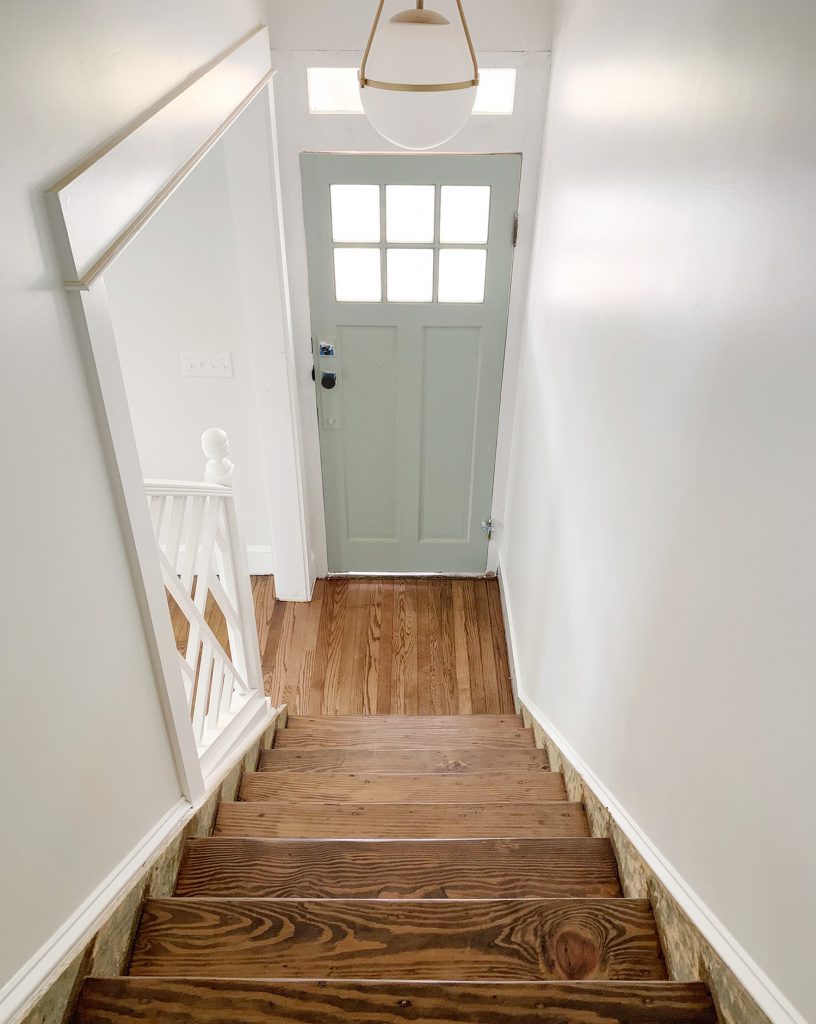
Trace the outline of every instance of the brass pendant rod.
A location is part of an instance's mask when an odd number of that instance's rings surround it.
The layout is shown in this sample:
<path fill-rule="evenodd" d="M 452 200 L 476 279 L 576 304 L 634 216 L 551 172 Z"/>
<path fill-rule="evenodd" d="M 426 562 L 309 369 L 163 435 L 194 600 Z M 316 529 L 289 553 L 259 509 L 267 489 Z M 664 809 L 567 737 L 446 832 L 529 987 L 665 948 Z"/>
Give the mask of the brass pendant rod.
<path fill-rule="evenodd" d="M 364 51 L 358 76 L 361 88 L 365 87 L 367 83 L 365 74 L 366 66 L 374 38 L 383 10 L 385 0 L 379 0 L 378 6 L 366 46 Z"/>
<path fill-rule="evenodd" d="M 420 84 L 392 83 L 368 79 L 365 74 L 367 62 L 382 13 L 385 0 L 379 0 L 378 6 L 367 43 L 363 55 L 358 75 L 360 88 L 370 87 L 387 90 L 409 92 L 435 92 L 459 90 L 479 86 L 479 72 L 477 58 L 461 0 L 456 0 L 457 7 L 473 67 L 473 76 L 471 80 L 449 83 Z M 416 0 L 416 8 L 424 11 L 424 0 Z"/>
<path fill-rule="evenodd" d="M 478 85 L 479 77 L 479 73 L 477 59 L 474 47 L 463 7 L 462 0 L 456 0 L 457 6 L 459 13 L 468 47 L 472 62 L 474 74 L 474 80 Z"/>

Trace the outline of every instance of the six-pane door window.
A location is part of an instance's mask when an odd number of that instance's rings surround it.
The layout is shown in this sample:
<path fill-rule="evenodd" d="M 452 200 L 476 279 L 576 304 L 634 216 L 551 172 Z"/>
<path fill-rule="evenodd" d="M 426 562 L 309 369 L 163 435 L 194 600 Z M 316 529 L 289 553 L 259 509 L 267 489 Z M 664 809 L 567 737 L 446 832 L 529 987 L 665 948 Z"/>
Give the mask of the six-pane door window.
<path fill-rule="evenodd" d="M 480 303 L 484 301 L 491 188 L 485 185 L 401 185 L 335 184 L 330 187 L 335 295 L 338 302 Z"/>

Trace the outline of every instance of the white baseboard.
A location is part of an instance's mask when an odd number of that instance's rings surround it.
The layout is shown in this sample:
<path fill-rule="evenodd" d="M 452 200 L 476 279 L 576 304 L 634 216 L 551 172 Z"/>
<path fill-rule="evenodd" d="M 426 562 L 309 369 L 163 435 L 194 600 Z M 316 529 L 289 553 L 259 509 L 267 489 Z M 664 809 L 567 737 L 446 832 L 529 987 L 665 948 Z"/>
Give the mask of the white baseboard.
<path fill-rule="evenodd" d="M 498 576 L 506 629 L 511 675 L 518 698 L 582 777 L 584 781 L 636 849 L 655 876 L 756 1003 L 774 1024 L 808 1024 L 805 1019 L 764 972 L 700 897 L 681 876 L 543 711 L 527 691 L 515 654 L 517 648 L 511 602 L 500 561 Z"/>
<path fill-rule="evenodd" d="M 247 555 L 249 571 L 251 575 L 274 575 L 274 558 L 272 550 L 270 546 L 257 545 L 247 545 Z"/>
<path fill-rule="evenodd" d="M 187 800 L 181 798 L 155 826 L 126 856 L 50 938 L 9 981 L 0 991 L 0 1021 L 8 1021 L 34 1002 L 53 981 L 56 974 L 67 965 L 80 947 L 92 937 L 105 915 L 133 882 L 147 861 L 154 857 L 162 847 L 193 813 L 193 808 Z"/>
<path fill-rule="evenodd" d="M 117 902 L 138 879 L 140 872 L 153 863 L 166 845 L 197 811 L 187 799 L 180 799 L 154 827 L 148 834 L 144 836 L 80 906 L 12 978 L 0 990 L 0 1023 L 19 1019 L 37 1002 L 95 933 Z M 241 728 L 209 766 L 207 774 L 207 796 L 217 788 L 231 769 L 278 717 L 285 723 L 286 704 L 274 709 L 266 698 L 254 702 L 237 724 Z"/>
<path fill-rule="evenodd" d="M 238 713 L 233 721 L 223 731 L 213 749 L 209 749 L 201 759 L 201 764 L 205 782 L 205 800 L 222 782 L 225 775 L 240 759 L 242 749 L 246 750 L 271 726 L 278 716 L 280 710 L 272 706 L 269 698 L 261 696 L 255 698 Z"/>

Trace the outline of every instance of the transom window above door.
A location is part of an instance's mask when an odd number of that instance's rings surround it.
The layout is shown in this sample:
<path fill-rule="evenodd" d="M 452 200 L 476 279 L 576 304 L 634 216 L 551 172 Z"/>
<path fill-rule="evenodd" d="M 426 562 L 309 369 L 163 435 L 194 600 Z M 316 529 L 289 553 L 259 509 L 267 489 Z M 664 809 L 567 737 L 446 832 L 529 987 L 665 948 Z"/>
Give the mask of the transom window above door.
<path fill-rule="evenodd" d="M 489 185 L 355 184 L 334 184 L 330 186 L 335 297 L 338 302 L 376 303 L 383 302 L 420 303 L 484 303 L 491 192 Z"/>

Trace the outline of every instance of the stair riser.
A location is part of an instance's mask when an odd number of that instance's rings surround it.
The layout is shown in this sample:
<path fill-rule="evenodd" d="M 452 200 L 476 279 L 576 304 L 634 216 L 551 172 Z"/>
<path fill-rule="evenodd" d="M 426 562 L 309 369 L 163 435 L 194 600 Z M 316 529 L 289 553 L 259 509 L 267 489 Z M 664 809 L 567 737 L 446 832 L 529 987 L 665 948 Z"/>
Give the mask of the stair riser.
<path fill-rule="evenodd" d="M 536 749 L 470 748 L 449 746 L 435 749 L 369 750 L 319 747 L 310 749 L 276 748 L 262 752 L 259 769 L 265 772 L 297 770 L 306 773 L 324 774 L 328 772 L 371 771 L 392 773 L 446 775 L 464 775 L 474 772 L 497 771 L 546 771 L 549 767 L 545 751 Z"/>
<path fill-rule="evenodd" d="M 566 801 L 567 796 L 562 775 L 555 773 L 492 773 L 461 776 L 395 775 L 361 773 L 320 777 L 293 771 L 276 773 L 257 772 L 245 775 L 240 786 L 240 799 L 329 803 L 429 803 L 450 804 Z"/>
<path fill-rule="evenodd" d="M 287 729 L 298 730 L 305 728 L 324 732 L 328 732 L 338 728 L 359 727 L 374 730 L 408 728 L 414 727 L 422 730 L 433 729 L 453 729 L 465 733 L 494 730 L 498 728 L 524 729 L 524 724 L 521 715 L 509 715 L 501 716 L 481 714 L 466 716 L 449 715 L 445 716 L 414 716 L 410 715 L 366 716 L 314 716 L 294 715 L 288 716 Z"/>
<path fill-rule="evenodd" d="M 353 841 L 234 839 L 213 837 L 188 841 L 176 888 L 176 896 L 299 898 L 472 899 L 598 897 L 616 898 L 622 895 L 611 844 L 605 839 L 535 840 Z"/>
<path fill-rule="evenodd" d="M 286 729 L 276 734 L 275 749 L 337 747 L 381 750 L 394 749 L 435 749 L 447 745 L 473 749 L 488 748 L 503 750 L 509 747 L 522 749 L 535 747 L 532 730 L 509 728 L 468 733 L 462 733 L 454 729 L 436 730 L 408 729 L 371 730 L 351 727 L 324 733 L 312 729 L 292 730 Z"/>
<path fill-rule="evenodd" d="M 297 807 L 287 803 L 253 801 L 220 804 L 214 835 L 249 836 L 265 836 L 270 838 L 429 839 L 474 838 L 530 838 L 589 837 L 589 830 L 585 813 L 580 804 L 565 803 L 454 805 L 382 804 L 304 804 Z"/>

